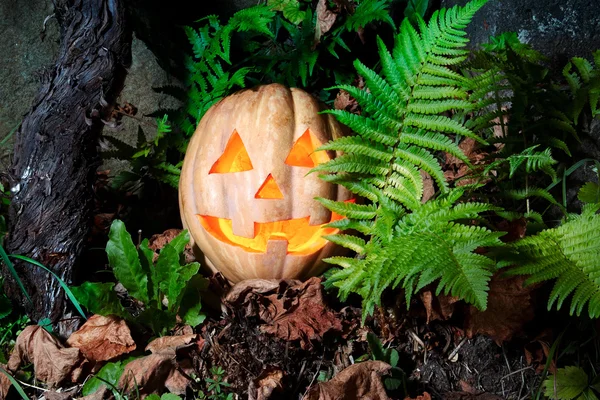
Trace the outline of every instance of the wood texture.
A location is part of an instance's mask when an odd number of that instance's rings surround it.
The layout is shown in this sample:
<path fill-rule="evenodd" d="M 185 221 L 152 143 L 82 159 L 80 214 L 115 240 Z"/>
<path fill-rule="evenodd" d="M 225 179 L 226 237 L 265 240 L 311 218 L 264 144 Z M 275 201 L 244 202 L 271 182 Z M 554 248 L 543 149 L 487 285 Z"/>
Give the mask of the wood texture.
<path fill-rule="evenodd" d="M 92 185 L 99 162 L 97 139 L 103 127 L 103 120 L 108 120 L 114 101 L 122 88 L 131 57 L 131 34 L 126 24 L 123 0 L 54 0 L 55 9 L 61 28 L 61 48 L 54 68 L 48 70 L 43 78 L 42 86 L 17 135 L 12 172 L 16 180 L 12 189 L 14 195 L 9 212 L 9 233 L 7 248 L 9 252 L 29 256 L 43 263 L 65 281 L 72 282 L 78 268 L 86 268 L 76 263 L 85 246 L 90 224 L 93 199 Z M 17 261 L 15 266 L 34 303 L 28 303 L 5 269 L 2 274 L 7 278 L 5 290 L 10 297 L 25 306 L 33 320 L 49 317 L 54 322 L 64 317 L 67 307 L 63 291 L 56 280 L 39 268 Z"/>

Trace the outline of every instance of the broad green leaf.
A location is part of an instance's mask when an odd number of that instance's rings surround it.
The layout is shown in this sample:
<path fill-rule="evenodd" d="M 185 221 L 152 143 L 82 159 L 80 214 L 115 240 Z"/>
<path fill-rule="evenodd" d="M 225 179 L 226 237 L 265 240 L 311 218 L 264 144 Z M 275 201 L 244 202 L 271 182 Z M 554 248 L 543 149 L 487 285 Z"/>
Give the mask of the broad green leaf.
<path fill-rule="evenodd" d="M 166 293 L 169 303 L 168 309 L 172 312 L 177 312 L 182 299 L 185 293 L 185 289 L 191 278 L 198 274 L 200 264 L 196 262 L 181 266 L 177 265 L 177 268 L 172 270 L 169 276 L 168 285 Z"/>
<path fill-rule="evenodd" d="M 592 182 L 588 182 L 582 186 L 578 194 L 579 200 L 585 203 L 600 203 L 600 185 L 596 183 Z"/>
<path fill-rule="evenodd" d="M 160 400 L 181 400 L 181 397 L 175 394 L 171 393 L 164 393 L 160 398 Z"/>
<path fill-rule="evenodd" d="M 107 315 L 115 315 L 129 320 L 131 317 L 121 304 L 119 299 L 113 289 L 115 283 L 101 283 L 85 282 L 80 286 L 71 287 L 71 290 L 79 302 L 92 313 L 106 316 Z"/>
<path fill-rule="evenodd" d="M 162 249 L 156 262 L 152 279 L 158 286 L 163 295 L 168 296 L 169 282 L 172 274 L 176 274 L 180 266 L 179 255 L 173 246 L 169 243 Z"/>
<path fill-rule="evenodd" d="M 168 330 L 175 326 L 177 322 L 176 318 L 176 314 L 165 310 L 153 308 L 145 309 L 138 317 L 137 315 L 136 321 L 149 327 L 156 335 L 163 336 L 167 334 Z"/>
<path fill-rule="evenodd" d="M 142 269 L 145 271 L 147 277 L 151 277 L 148 281 L 148 289 L 150 300 L 155 302 L 155 304 L 159 304 L 160 302 L 158 286 L 158 282 L 154 281 L 154 268 L 153 263 L 154 251 L 148 248 L 148 239 L 144 239 L 140 244 L 137 250 Z"/>
<path fill-rule="evenodd" d="M 184 250 L 187 243 L 189 242 L 190 238 L 189 232 L 186 230 L 184 230 L 178 234 L 169 244 L 173 247 L 178 255 L 182 253 Z"/>
<path fill-rule="evenodd" d="M 117 279 L 127 290 L 131 296 L 145 304 L 149 304 L 148 285 L 148 277 L 143 269 L 139 259 L 137 250 L 132 240 L 130 235 L 127 231 L 123 222 L 119 220 L 115 220 L 112 224 L 109 234 L 109 240 L 106 247 L 106 252 L 111 266 Z"/>
<path fill-rule="evenodd" d="M 201 301 L 201 292 L 206 290 L 209 281 L 200 275 L 195 275 L 188 282 L 180 305 L 178 314 L 185 323 L 193 327 L 197 326 L 204 321 L 205 315 L 201 311 L 202 306 Z"/>
<path fill-rule="evenodd" d="M 565 368 L 561 368 L 556 371 L 556 374 L 549 377 L 543 382 L 545 389 L 545 395 L 551 399 L 564 400 L 568 400 L 582 398 L 587 398 L 585 391 L 593 394 L 589 388 L 588 380 L 588 376 L 583 369 L 575 366 L 569 366 Z"/>
<path fill-rule="evenodd" d="M 116 387 L 126 365 L 131 361 L 138 357 L 130 357 L 123 360 L 115 362 L 109 362 L 102 367 L 95 376 L 86 381 L 82 389 L 82 395 L 87 396 L 97 391 L 101 386 L 106 384 L 103 380 Z"/>

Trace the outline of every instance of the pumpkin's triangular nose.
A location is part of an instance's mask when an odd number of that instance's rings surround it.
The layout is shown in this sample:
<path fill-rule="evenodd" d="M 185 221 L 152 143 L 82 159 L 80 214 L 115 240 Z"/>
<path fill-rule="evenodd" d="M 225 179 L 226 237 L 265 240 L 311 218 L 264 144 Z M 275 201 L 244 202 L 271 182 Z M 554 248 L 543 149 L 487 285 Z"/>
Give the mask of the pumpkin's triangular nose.
<path fill-rule="evenodd" d="M 257 192 L 254 198 L 261 199 L 283 199 L 284 197 L 273 177 L 270 173 Z"/>

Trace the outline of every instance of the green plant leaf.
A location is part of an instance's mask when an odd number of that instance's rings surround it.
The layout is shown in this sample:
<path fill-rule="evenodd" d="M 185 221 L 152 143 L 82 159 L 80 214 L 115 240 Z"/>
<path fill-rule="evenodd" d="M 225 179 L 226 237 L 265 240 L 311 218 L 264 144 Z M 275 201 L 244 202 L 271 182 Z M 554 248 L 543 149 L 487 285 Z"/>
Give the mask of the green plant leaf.
<path fill-rule="evenodd" d="M 152 308 L 148 308 L 136 317 L 136 321 L 147 326 L 156 334 L 163 337 L 168 331 L 171 328 L 177 323 L 176 314 L 166 310 Z"/>
<path fill-rule="evenodd" d="M 201 311 L 202 306 L 201 301 L 201 292 L 207 289 L 208 283 L 207 279 L 200 275 L 194 275 L 188 282 L 185 288 L 185 292 L 182 298 L 178 313 L 182 320 L 187 324 L 194 327 L 202 323 L 205 319 L 205 315 Z"/>
<path fill-rule="evenodd" d="M 588 182 L 584 185 L 583 185 L 578 193 L 578 199 L 585 203 L 600 203 L 600 185 L 596 183 L 592 182 Z"/>
<path fill-rule="evenodd" d="M 154 253 L 155 252 L 148 247 L 148 239 L 144 239 L 140 244 L 137 250 L 141 266 L 146 275 L 151 278 L 148 281 L 148 290 L 150 299 L 152 304 L 159 304 L 161 300 L 159 297 L 159 293 L 158 282 L 153 279 L 154 271 L 155 269 L 153 263 Z"/>
<path fill-rule="evenodd" d="M 97 374 L 88 380 L 87 380 L 82 389 L 82 395 L 87 396 L 92 394 L 98 390 L 102 385 L 106 385 L 105 381 L 116 387 L 126 365 L 131 361 L 138 357 L 129 357 L 123 360 L 114 362 L 110 362 L 106 364 L 99 370 Z"/>
<path fill-rule="evenodd" d="M 114 220 L 109 233 L 109 240 L 106 247 L 106 252 L 111 266 L 117 279 L 127 290 L 131 296 L 145 304 L 149 304 L 148 283 L 148 277 L 141 265 L 137 250 L 130 235 L 127 231 L 123 222 L 119 220 Z"/>
<path fill-rule="evenodd" d="M 569 366 L 567 367 L 558 369 L 555 375 L 548 377 L 543 384 L 545 388 L 545 395 L 550 398 L 559 400 L 586 399 L 596 399 L 596 397 L 589 386 L 589 378 L 585 371 L 581 368 L 574 366 Z"/>
<path fill-rule="evenodd" d="M 108 315 L 115 315 L 127 319 L 131 319 L 131 316 L 122 305 L 116 293 L 113 289 L 115 283 L 101 283 L 85 282 L 80 286 L 76 286 L 71 288 L 74 295 L 85 308 L 87 308 L 90 313 L 107 316 Z"/>

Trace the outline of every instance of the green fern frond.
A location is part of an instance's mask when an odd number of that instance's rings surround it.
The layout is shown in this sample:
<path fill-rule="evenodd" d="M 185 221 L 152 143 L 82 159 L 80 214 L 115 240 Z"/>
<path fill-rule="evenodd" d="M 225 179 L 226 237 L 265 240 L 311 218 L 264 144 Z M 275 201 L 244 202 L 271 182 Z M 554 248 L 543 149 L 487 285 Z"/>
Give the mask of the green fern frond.
<path fill-rule="evenodd" d="M 517 265 L 507 271 L 512 275 L 532 275 L 526 280 L 528 284 L 546 281 L 552 279 L 556 279 L 548 304 L 549 310 L 556 302 L 556 306 L 559 310 L 566 299 L 572 294 L 570 313 L 580 315 L 586 305 L 591 318 L 600 317 L 600 259 L 597 255 L 600 251 L 597 235 L 600 230 L 600 216 L 597 212 L 600 208 L 598 204 L 589 204 L 584 207 L 581 215 L 573 218 L 557 228 L 545 230 L 534 236 L 527 237 L 513 244 L 512 247 L 515 252 L 505 263 L 513 263 Z"/>
<path fill-rule="evenodd" d="M 471 223 L 480 213 L 493 210 L 490 205 L 477 203 L 456 204 L 466 189 L 450 189 L 435 153 L 446 152 L 470 165 L 469 159 L 458 146 L 455 136 L 469 137 L 481 143 L 486 142 L 457 118 L 448 118 L 447 113 L 468 113 L 478 109 L 481 99 L 469 95 L 475 86 L 471 80 L 454 71 L 453 67 L 463 62 L 467 54 L 464 29 L 476 11 L 485 4 L 487 0 L 476 0 L 465 6 L 435 12 L 427 24 L 416 14 L 417 28 L 406 19 L 402 22 L 391 52 L 379 38 L 378 47 L 381 63 L 381 75 L 358 61 L 353 64 L 365 83 L 365 89 L 348 86 L 337 87 L 348 92 L 361 106 L 363 113 L 358 115 L 342 110 L 325 110 L 355 132 L 356 136 L 340 138 L 321 146 L 320 150 L 338 150 L 342 155 L 311 170 L 328 173 L 321 178 L 338 184 L 373 202 L 368 205 L 347 204 L 318 199 L 331 210 L 348 218 L 346 222 L 336 221 L 328 226 L 353 228 L 369 237 L 368 241 L 348 234 L 327 236 L 328 240 L 360 253 L 361 259 L 333 258 L 326 260 L 344 268 L 329 275 L 328 282 L 339 288 L 340 297 L 344 298 L 353 292 L 363 296 L 364 316 L 371 312 L 386 288 L 401 285 L 409 296 L 431 282 L 438 281 L 438 291 L 455 294 L 484 309 L 486 304 L 488 282 L 495 264 L 490 258 L 474 253 L 475 248 L 499 245 L 499 234 L 480 227 L 469 227 L 459 221 Z M 437 199 L 422 203 L 424 183 L 422 171 L 430 175 L 442 195 Z"/>
<path fill-rule="evenodd" d="M 463 225 L 457 220 L 487 210 L 490 206 L 474 205 L 467 209 L 461 205 L 454 206 L 446 205 L 440 200 L 427 202 L 429 206 L 407 215 L 398 221 L 390 241 L 372 240 L 364 246 L 364 258 L 349 262 L 345 259 L 331 258 L 328 262 L 342 266 L 342 270 L 332 273 L 329 282 L 340 289 L 340 296 L 344 298 L 353 291 L 363 296 L 363 306 L 367 312 L 380 302 L 382 292 L 388 287 L 402 286 L 410 294 L 439 279 L 437 291 L 459 296 L 485 310 L 487 299 L 488 281 L 496 264 L 488 257 L 474 253 L 475 249 L 481 247 L 502 245 L 498 238 L 503 232 L 491 232 L 487 228 Z"/>

